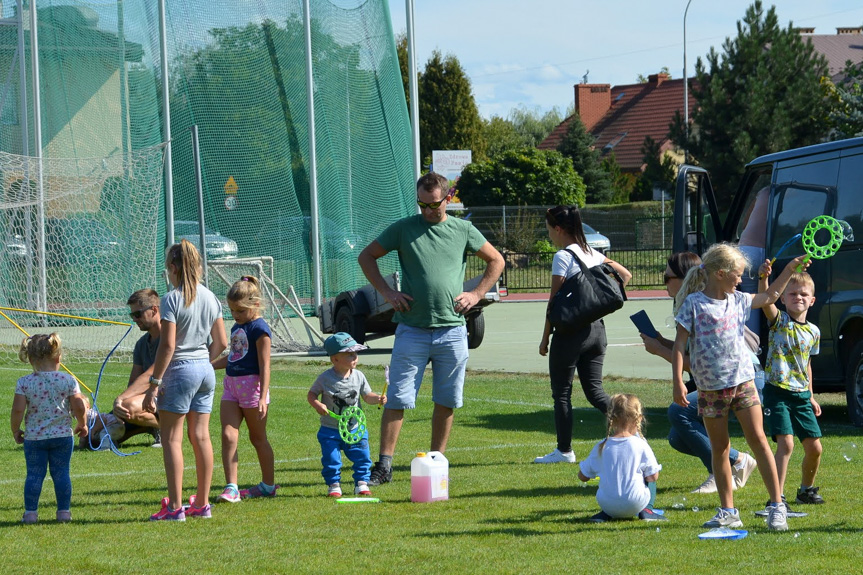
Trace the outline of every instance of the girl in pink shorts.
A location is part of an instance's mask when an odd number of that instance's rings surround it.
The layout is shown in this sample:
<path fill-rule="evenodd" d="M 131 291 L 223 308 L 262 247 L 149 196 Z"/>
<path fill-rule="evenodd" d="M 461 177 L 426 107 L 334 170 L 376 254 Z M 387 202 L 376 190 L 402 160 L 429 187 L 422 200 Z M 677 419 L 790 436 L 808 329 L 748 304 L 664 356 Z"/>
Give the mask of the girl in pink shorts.
<path fill-rule="evenodd" d="M 274 456 L 266 431 L 269 398 L 271 330 L 260 314 L 262 297 L 257 277 L 244 276 L 232 286 L 227 295 L 228 306 L 236 323 L 231 330 L 229 353 L 213 362 L 215 369 L 225 368 L 224 391 L 221 398 L 220 415 L 222 430 L 222 457 L 227 486 L 217 500 L 234 503 L 246 498 L 274 496 L 279 486 L 274 482 Z M 245 419 L 249 433 L 249 438 L 257 453 L 263 478 L 260 483 L 248 489 L 238 490 L 238 448 L 239 426 Z"/>

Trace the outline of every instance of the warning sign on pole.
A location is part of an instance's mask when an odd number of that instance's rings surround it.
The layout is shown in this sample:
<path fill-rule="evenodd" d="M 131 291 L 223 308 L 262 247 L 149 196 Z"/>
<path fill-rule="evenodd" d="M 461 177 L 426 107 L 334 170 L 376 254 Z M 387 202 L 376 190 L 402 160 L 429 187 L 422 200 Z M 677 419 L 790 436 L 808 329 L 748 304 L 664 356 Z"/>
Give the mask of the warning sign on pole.
<path fill-rule="evenodd" d="M 238 190 L 238 186 L 236 182 L 233 177 L 234 176 L 229 176 L 229 177 L 224 186 L 224 190 L 225 194 L 236 194 Z"/>

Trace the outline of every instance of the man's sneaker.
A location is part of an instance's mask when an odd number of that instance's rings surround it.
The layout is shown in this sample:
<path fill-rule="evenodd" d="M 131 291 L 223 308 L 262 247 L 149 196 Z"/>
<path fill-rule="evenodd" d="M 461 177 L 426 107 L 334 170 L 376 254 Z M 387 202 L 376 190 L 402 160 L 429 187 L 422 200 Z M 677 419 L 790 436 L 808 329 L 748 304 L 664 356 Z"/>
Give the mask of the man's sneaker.
<path fill-rule="evenodd" d="M 744 487 L 753 471 L 757 468 L 757 461 L 751 456 L 745 453 L 740 453 L 737 461 L 732 467 L 732 473 L 734 484 L 734 488 L 737 489 Z"/>
<path fill-rule="evenodd" d="M 662 514 L 656 512 L 652 509 L 646 508 L 638 513 L 638 519 L 648 521 L 668 521 L 668 518 Z"/>
<path fill-rule="evenodd" d="M 704 523 L 702 527 L 709 528 L 720 528 L 724 527 L 731 528 L 738 528 L 744 526 L 739 516 L 739 512 L 735 509 L 730 512 L 721 508 L 717 508 L 717 513 L 712 519 Z"/>
<path fill-rule="evenodd" d="M 824 504 L 824 499 L 818 494 L 819 488 L 814 486 L 803 489 L 798 487 L 796 502 L 802 504 Z"/>
<path fill-rule="evenodd" d="M 221 502 L 235 503 L 241 501 L 240 492 L 236 488 L 228 486 L 223 491 L 218 497 L 217 500 Z"/>
<path fill-rule="evenodd" d="M 392 472 L 391 468 L 385 468 L 380 462 L 376 462 L 371 471 L 370 478 L 368 482 L 368 486 L 376 486 L 393 481 L 392 480 Z"/>
<path fill-rule="evenodd" d="M 335 483 L 328 485 L 328 496 L 331 497 L 338 498 L 342 496 L 342 491 L 339 483 Z"/>
<path fill-rule="evenodd" d="M 786 517 L 789 518 L 794 518 L 807 517 L 809 513 L 795 511 L 790 508 L 787 503 L 785 496 L 783 494 L 782 499 L 782 503 L 784 504 Z M 766 501 L 764 510 L 755 511 L 755 515 L 759 517 L 769 517 L 769 510 L 771 503 L 770 501 Z"/>
<path fill-rule="evenodd" d="M 248 489 L 241 490 L 239 493 L 241 499 L 245 499 L 263 497 L 276 497 L 276 492 L 280 486 L 278 485 L 274 485 L 273 490 L 270 492 L 265 491 L 259 484 L 252 487 Z"/>
<path fill-rule="evenodd" d="M 202 507 L 196 507 L 193 502 L 189 505 L 184 507 L 183 509 L 186 517 L 195 517 L 208 519 L 211 518 L 211 505 L 207 504 Z"/>
<path fill-rule="evenodd" d="M 714 474 L 711 473 L 700 486 L 690 492 L 695 493 L 708 494 L 717 492 L 717 488 Z"/>
<path fill-rule="evenodd" d="M 769 530 L 783 531 L 788 530 L 788 527 L 786 519 L 786 504 L 781 502 L 767 507 L 768 511 L 767 526 Z"/>
<path fill-rule="evenodd" d="M 371 492 L 369 488 L 368 483 L 364 481 L 359 481 L 355 487 L 354 491 L 355 495 L 370 496 Z"/>
<path fill-rule="evenodd" d="M 600 512 L 592 516 L 588 521 L 595 523 L 603 523 L 615 519 L 603 511 Z"/>
<path fill-rule="evenodd" d="M 160 430 L 154 427 L 150 432 L 153 438 L 153 442 L 151 447 L 156 448 L 161 448 L 162 446 Z"/>
<path fill-rule="evenodd" d="M 175 510 L 171 510 L 168 506 L 170 498 L 166 497 L 161 500 L 161 507 L 160 511 L 150 516 L 150 521 L 166 520 L 167 521 L 185 521 L 185 513 L 182 506 Z"/>
<path fill-rule="evenodd" d="M 56 521 L 62 523 L 71 522 L 72 518 L 70 510 L 58 510 L 56 513 Z"/>
<path fill-rule="evenodd" d="M 576 457 L 573 451 L 564 453 L 559 450 L 556 447 L 554 451 L 546 455 L 535 458 L 534 463 L 544 464 L 547 463 L 576 463 Z"/>
<path fill-rule="evenodd" d="M 34 524 L 38 523 L 38 511 L 25 511 L 22 517 L 22 523 L 27 524 Z"/>

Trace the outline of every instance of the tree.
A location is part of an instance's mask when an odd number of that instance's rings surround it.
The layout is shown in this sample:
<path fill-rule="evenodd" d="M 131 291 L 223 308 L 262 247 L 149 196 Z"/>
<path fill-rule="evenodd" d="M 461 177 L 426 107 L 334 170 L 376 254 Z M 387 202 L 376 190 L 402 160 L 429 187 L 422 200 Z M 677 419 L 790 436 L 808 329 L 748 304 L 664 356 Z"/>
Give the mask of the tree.
<path fill-rule="evenodd" d="M 834 85 L 828 79 L 824 82 L 828 97 L 831 102 L 831 110 L 829 117 L 833 131 L 831 137 L 835 140 L 863 136 L 863 63 L 854 64 L 848 61 L 844 73 L 845 77 L 838 85 Z"/>
<path fill-rule="evenodd" d="M 472 150 L 474 159 L 482 160 L 485 156 L 486 143 L 483 137 L 483 125 L 473 96 L 470 82 L 456 57 L 448 54 L 444 59 L 439 51 L 434 51 L 419 78 L 418 89 L 419 103 L 420 152 L 425 164 L 430 157 L 433 150 Z"/>
<path fill-rule="evenodd" d="M 505 205 L 585 205 L 585 185 L 582 179 L 575 171 L 570 160 L 558 152 L 531 148 L 525 148 L 520 150 L 509 150 L 492 159 L 472 163 L 465 167 L 457 184 L 458 197 L 468 206 Z"/>
<path fill-rule="evenodd" d="M 517 133 L 521 135 L 526 145 L 535 147 L 541 142 L 560 124 L 563 119 L 557 106 L 543 113 L 538 106 L 530 110 L 526 106 L 522 105 L 510 111 L 508 118 L 513 125 Z"/>
<path fill-rule="evenodd" d="M 488 158 L 495 158 L 504 151 L 515 150 L 530 146 L 525 140 L 522 134 L 519 133 L 511 121 L 494 115 L 490 120 L 483 122 L 483 137 L 488 146 L 486 152 Z"/>
<path fill-rule="evenodd" d="M 621 204 L 629 202 L 636 182 L 632 176 L 622 172 L 613 151 L 602 158 L 601 168 L 608 173 L 611 181 L 612 195 L 610 203 L 615 204 Z"/>
<path fill-rule="evenodd" d="M 409 67 L 408 54 L 407 37 L 405 33 L 401 33 L 396 36 L 396 49 L 406 101 L 408 112 L 411 105 L 410 101 L 409 80 L 410 76 Z"/>
<path fill-rule="evenodd" d="M 705 64 L 699 57 L 691 92 L 698 103 L 692 115 L 693 128 L 688 138 L 679 113 L 675 115 L 670 134 L 674 141 L 709 171 L 718 194 L 724 204 L 737 184 L 747 162 L 760 155 L 820 142 L 826 137 L 828 108 L 820 84 L 821 77 L 827 74 L 827 62 L 790 24 L 784 29 L 779 27 L 775 6 L 766 11 L 758 0 L 747 9 L 743 21 L 737 22 L 737 37 L 725 39 L 722 55 L 711 48 Z"/>
<path fill-rule="evenodd" d="M 573 115 L 566 134 L 556 149 L 565 156 L 571 159 L 574 169 L 582 178 L 587 190 L 586 199 L 588 203 L 609 203 L 613 196 L 610 174 L 602 169 L 599 149 L 595 150 L 595 139 L 585 128 L 583 123 L 578 115 Z"/>
<path fill-rule="evenodd" d="M 676 162 L 667 154 L 661 154 L 660 145 L 647 135 L 642 145 L 641 150 L 645 167 L 635 186 L 633 200 L 652 200 L 654 187 L 658 187 L 667 192 L 672 192 L 676 177 Z"/>

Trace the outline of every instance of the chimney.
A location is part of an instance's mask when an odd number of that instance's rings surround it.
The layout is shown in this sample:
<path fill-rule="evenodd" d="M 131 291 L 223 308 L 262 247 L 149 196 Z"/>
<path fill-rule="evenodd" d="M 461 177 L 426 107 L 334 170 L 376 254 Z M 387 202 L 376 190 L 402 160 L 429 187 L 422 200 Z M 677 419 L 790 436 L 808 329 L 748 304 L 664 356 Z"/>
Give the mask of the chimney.
<path fill-rule="evenodd" d="M 671 78 L 670 74 L 663 72 L 656 74 L 652 74 L 648 76 L 648 82 L 651 84 L 656 84 L 657 87 L 667 80 Z"/>
<path fill-rule="evenodd" d="M 810 35 L 814 34 L 815 28 L 816 27 L 799 27 L 795 29 L 800 35 Z"/>
<path fill-rule="evenodd" d="M 575 108 L 587 130 L 589 132 L 606 113 L 610 109 L 611 103 L 611 88 L 610 84 L 577 84 L 575 87 Z"/>
<path fill-rule="evenodd" d="M 858 35 L 863 34 L 863 27 L 836 27 L 837 35 Z"/>

